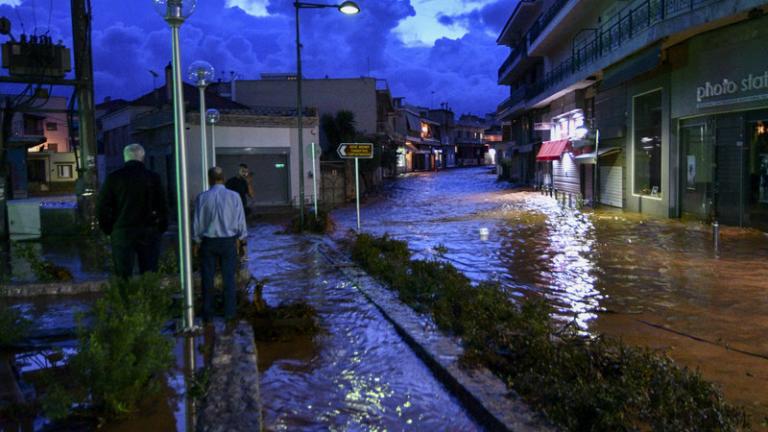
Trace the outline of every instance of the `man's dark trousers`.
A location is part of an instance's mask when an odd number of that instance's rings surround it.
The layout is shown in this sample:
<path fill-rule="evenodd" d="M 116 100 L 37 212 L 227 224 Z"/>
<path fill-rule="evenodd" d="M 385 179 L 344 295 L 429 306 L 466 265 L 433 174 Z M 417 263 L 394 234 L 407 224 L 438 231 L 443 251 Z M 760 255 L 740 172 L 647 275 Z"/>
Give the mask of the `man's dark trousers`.
<path fill-rule="evenodd" d="M 203 237 L 200 248 L 200 255 L 203 301 L 203 320 L 211 320 L 213 316 L 213 304 L 214 278 L 217 260 L 221 259 L 221 266 L 223 282 L 225 319 L 234 319 L 236 310 L 235 283 L 236 266 L 238 261 L 236 247 L 236 237 L 220 238 L 213 238 Z"/>
<path fill-rule="evenodd" d="M 161 235 L 158 229 L 154 227 L 147 227 L 143 228 L 129 228 L 116 230 L 112 233 L 111 237 L 113 260 L 116 276 L 127 279 L 133 275 L 134 265 L 138 257 L 139 274 L 143 274 L 149 272 L 157 272 L 160 252 L 160 243 Z"/>

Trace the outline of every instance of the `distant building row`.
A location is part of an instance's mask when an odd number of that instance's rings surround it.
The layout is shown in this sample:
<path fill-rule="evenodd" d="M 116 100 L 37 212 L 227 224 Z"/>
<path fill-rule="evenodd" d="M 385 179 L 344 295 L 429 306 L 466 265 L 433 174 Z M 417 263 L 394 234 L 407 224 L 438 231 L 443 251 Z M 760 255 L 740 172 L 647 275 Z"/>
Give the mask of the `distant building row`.
<path fill-rule="evenodd" d="M 391 165 L 385 164 L 378 177 L 422 170 L 434 170 L 451 167 L 493 164 L 489 140 L 500 140 L 500 128 L 493 129 L 493 116 L 482 118 L 464 115 L 456 122 L 454 114 L 446 105 L 437 110 L 406 105 L 402 98 L 392 98 L 385 81 L 365 77 L 352 79 L 303 79 L 304 119 L 303 126 L 305 199 L 311 202 L 313 169 L 311 146 L 316 143 L 315 162 L 321 184 L 318 194 L 321 201 L 339 202 L 346 197 L 347 172 L 342 161 L 329 162 L 335 153 L 320 124 L 320 117 L 346 111 L 354 113 L 356 131 L 368 140 L 375 142 L 379 151 L 392 155 Z M 298 151 L 295 101 L 296 84 L 294 75 L 262 75 L 262 79 L 215 83 L 206 90 L 206 107 L 220 110 L 220 120 L 209 131 L 208 146 L 215 142 L 217 164 L 233 176 L 239 163 L 246 163 L 254 174 L 256 193 L 252 206 L 294 206 L 298 204 Z M 160 174 L 171 197 L 175 192 L 172 117 L 170 102 L 169 70 L 166 70 L 166 84 L 132 101 L 106 100 L 97 106 L 100 145 L 99 172 L 105 174 L 120 166 L 122 147 L 133 142 L 140 142 L 147 150 L 147 166 Z M 184 89 L 187 112 L 187 135 L 190 194 L 195 195 L 202 187 L 200 181 L 201 163 L 198 91 L 193 85 L 185 84 Z"/>
<path fill-rule="evenodd" d="M 496 146 L 499 172 L 514 182 L 555 188 L 602 204 L 665 217 L 684 217 L 768 229 L 768 47 L 767 1 L 669 0 L 527 0 L 518 2 L 497 40 L 512 49 L 498 71 L 498 84 L 509 86 L 509 97 L 498 106 L 497 116 L 503 123 L 503 141 Z"/>

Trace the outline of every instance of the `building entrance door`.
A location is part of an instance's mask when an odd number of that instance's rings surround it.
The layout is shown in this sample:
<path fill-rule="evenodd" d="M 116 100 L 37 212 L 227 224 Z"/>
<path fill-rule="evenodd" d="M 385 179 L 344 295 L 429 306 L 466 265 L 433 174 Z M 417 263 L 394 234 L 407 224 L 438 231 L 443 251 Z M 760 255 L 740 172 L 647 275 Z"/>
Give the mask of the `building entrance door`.
<path fill-rule="evenodd" d="M 719 222 L 729 225 L 745 226 L 744 212 L 746 191 L 748 187 L 745 166 L 744 120 L 742 115 L 719 115 L 716 120 L 715 147 L 716 178 L 715 197 L 715 205 L 716 217 Z"/>
<path fill-rule="evenodd" d="M 702 119 L 696 119 L 683 121 L 680 126 L 680 139 L 682 156 L 681 165 L 681 202 L 683 214 L 702 220 L 710 221 L 714 217 L 712 205 L 714 184 L 713 180 L 715 173 L 713 168 L 714 148 L 714 117 L 706 117 Z"/>
<path fill-rule="evenodd" d="M 764 111 L 750 113 L 746 126 L 748 148 L 747 153 L 747 171 L 749 187 L 746 198 L 748 207 L 746 219 L 749 226 L 755 227 L 768 232 L 768 112 Z"/>

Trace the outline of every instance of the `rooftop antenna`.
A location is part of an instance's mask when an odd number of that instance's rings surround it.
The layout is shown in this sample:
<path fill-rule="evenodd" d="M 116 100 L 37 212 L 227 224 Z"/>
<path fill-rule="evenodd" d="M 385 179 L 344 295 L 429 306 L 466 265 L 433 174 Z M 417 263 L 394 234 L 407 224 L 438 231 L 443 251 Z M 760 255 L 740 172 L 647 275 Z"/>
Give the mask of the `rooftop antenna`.
<path fill-rule="evenodd" d="M 147 71 L 152 75 L 153 79 L 153 85 L 152 89 L 153 91 L 157 88 L 156 85 L 156 79 L 158 78 L 159 74 L 155 71 L 150 69 L 150 70 Z"/>

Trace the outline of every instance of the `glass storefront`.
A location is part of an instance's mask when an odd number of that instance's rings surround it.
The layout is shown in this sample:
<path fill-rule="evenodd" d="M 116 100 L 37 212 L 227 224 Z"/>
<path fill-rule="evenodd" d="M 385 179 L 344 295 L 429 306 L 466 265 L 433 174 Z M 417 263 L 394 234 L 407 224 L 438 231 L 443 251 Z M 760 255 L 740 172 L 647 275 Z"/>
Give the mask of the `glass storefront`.
<path fill-rule="evenodd" d="M 661 173 L 662 155 L 662 105 L 662 93 L 660 89 L 652 92 L 634 97 L 633 105 L 634 125 L 634 193 L 640 195 L 659 196 L 662 191 L 661 187 L 662 179 Z"/>
<path fill-rule="evenodd" d="M 751 111 L 707 116 L 679 121 L 681 180 L 681 206 L 683 215 L 707 221 L 717 220 L 725 225 L 748 226 L 768 230 L 768 111 Z"/>
<path fill-rule="evenodd" d="M 680 139 L 682 155 L 681 166 L 683 174 L 681 181 L 682 189 L 682 211 L 684 215 L 704 220 L 710 220 L 714 217 L 711 213 L 712 209 L 714 167 L 712 158 L 714 154 L 714 139 L 712 122 L 705 118 L 682 122 L 680 129 Z"/>

